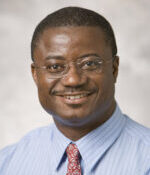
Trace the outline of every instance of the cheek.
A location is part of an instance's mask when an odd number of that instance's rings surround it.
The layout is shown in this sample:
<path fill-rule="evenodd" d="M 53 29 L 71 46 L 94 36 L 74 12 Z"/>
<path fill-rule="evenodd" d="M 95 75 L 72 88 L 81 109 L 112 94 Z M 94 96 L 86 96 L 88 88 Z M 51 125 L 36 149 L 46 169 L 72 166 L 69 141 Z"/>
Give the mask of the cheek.
<path fill-rule="evenodd" d="M 39 77 L 38 75 L 38 86 L 37 84 L 38 88 L 38 94 L 40 102 L 42 106 L 47 106 L 48 104 L 52 104 L 47 102 L 51 100 L 51 92 L 56 83 L 57 83 L 56 80 L 47 79 L 45 76 L 40 75 Z"/>
<path fill-rule="evenodd" d="M 48 91 L 52 91 L 51 90 L 53 87 L 53 85 L 54 87 L 57 82 L 57 80 L 53 79 L 48 79 L 46 75 L 44 73 L 40 72 L 37 74 L 38 76 L 37 75 L 38 79 L 38 86 L 37 84 L 39 92 L 43 92 L 47 93 L 47 91 L 50 92 Z"/>
<path fill-rule="evenodd" d="M 107 100 L 111 100 L 113 98 L 114 94 L 114 84 L 113 79 L 111 73 L 110 75 L 106 75 L 102 76 L 98 79 L 97 79 L 96 83 L 97 81 L 97 86 L 99 89 L 97 97 L 97 101 L 100 101 L 102 103 Z"/>

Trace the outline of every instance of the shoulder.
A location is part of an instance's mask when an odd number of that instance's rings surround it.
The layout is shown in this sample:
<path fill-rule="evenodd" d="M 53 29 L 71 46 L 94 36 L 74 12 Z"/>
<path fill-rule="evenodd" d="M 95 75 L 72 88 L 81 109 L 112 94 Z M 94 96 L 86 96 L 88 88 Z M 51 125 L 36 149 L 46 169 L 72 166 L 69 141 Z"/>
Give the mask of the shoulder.
<path fill-rule="evenodd" d="M 16 154 L 19 155 L 19 154 L 21 155 L 25 152 L 31 149 L 33 150 L 38 144 L 38 146 L 44 144 L 45 142 L 49 142 L 50 143 L 53 131 L 53 125 L 55 124 L 51 124 L 51 125 L 39 128 L 36 129 L 31 131 L 24 136 L 20 141 L 15 144 L 11 145 L 6 147 L 1 150 L 0 151 L 0 173 L 1 175 L 1 171 L 6 167 Z"/>
<path fill-rule="evenodd" d="M 134 121 L 127 116 L 125 116 L 127 120 L 126 121 L 126 126 L 123 133 L 124 133 L 125 139 L 126 139 L 126 143 L 130 149 L 131 153 L 136 155 L 138 162 L 140 162 L 140 166 L 144 168 L 146 170 L 150 170 L 150 136 L 150 129 Z"/>
<path fill-rule="evenodd" d="M 143 144 L 148 145 L 150 146 L 150 128 L 148 128 L 138 123 L 127 116 L 125 116 L 127 120 L 125 129 L 126 133 L 132 137 L 133 138 L 142 142 Z"/>

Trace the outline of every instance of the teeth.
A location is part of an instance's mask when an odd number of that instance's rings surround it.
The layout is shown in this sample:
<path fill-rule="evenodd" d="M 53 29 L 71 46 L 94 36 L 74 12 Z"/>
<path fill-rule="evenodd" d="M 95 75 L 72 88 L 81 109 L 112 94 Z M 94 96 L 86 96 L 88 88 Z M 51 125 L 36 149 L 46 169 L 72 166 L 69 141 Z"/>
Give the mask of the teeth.
<path fill-rule="evenodd" d="M 70 96 L 72 95 L 64 96 L 68 99 L 72 99 L 70 100 L 79 99 L 83 97 L 87 96 L 87 94 L 82 94 L 80 95 L 76 95 Z"/>

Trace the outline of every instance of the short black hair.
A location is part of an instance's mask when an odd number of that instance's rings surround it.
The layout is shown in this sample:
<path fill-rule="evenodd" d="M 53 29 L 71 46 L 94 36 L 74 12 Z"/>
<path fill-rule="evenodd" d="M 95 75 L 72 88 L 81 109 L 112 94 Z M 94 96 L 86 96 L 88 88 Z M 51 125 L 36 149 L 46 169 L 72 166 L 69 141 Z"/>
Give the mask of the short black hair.
<path fill-rule="evenodd" d="M 76 26 L 96 26 L 101 28 L 104 32 L 106 36 L 106 38 L 110 45 L 112 50 L 112 54 L 114 57 L 117 53 L 117 47 L 114 33 L 112 28 L 109 22 L 101 15 L 91 10 L 83 8 L 77 7 L 65 7 L 54 12 L 45 17 L 37 26 L 34 31 L 31 43 L 31 57 L 34 62 L 33 54 L 34 50 L 35 49 L 37 45 L 41 35 L 44 31 L 44 30 L 49 28 L 51 27 Z"/>

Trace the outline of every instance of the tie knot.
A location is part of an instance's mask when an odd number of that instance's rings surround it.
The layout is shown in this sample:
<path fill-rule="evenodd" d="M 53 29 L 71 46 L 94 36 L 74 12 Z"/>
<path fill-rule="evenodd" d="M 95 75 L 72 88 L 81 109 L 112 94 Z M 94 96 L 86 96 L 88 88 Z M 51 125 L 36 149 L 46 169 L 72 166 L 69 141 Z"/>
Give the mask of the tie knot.
<path fill-rule="evenodd" d="M 79 160 L 79 156 L 80 154 L 78 149 L 76 145 L 74 144 L 69 144 L 66 150 L 67 156 L 69 161 Z"/>

